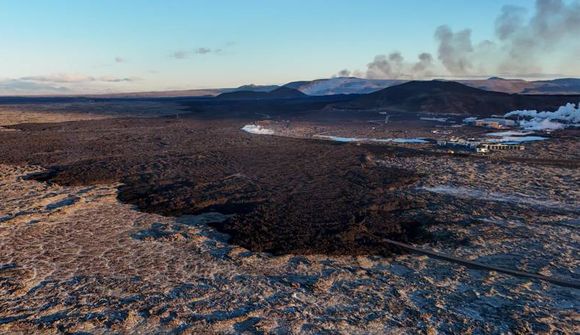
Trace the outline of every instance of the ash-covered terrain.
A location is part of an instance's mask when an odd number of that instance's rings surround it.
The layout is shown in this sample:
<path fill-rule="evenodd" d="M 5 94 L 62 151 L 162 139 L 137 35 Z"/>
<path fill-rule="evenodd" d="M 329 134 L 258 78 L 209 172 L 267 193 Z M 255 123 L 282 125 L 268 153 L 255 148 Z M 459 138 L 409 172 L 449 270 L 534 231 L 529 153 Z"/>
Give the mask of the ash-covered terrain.
<path fill-rule="evenodd" d="M 574 127 L 542 135 L 543 141 L 527 143 L 524 151 L 496 152 L 485 155 L 449 151 L 435 145 L 444 136 L 485 137 L 489 130 L 440 120 L 477 115 L 479 99 L 486 99 L 487 93 L 461 87 L 457 93 L 413 94 L 402 101 L 392 101 L 389 91 L 367 96 L 308 97 L 286 90 L 273 94 L 229 94 L 221 98 L 131 99 L 31 101 L 12 100 L 0 107 L 0 329 L 5 333 L 256 333 L 363 334 L 404 333 L 577 333 L 580 290 L 578 228 L 580 210 L 579 133 Z M 532 106 L 521 97 L 502 97 L 490 103 L 498 110 Z M 555 96 L 544 100 L 546 106 L 559 105 L 577 97 Z M 376 106 L 393 116 L 386 125 Z M 446 90 L 437 83 L 433 83 L 435 91 Z"/>

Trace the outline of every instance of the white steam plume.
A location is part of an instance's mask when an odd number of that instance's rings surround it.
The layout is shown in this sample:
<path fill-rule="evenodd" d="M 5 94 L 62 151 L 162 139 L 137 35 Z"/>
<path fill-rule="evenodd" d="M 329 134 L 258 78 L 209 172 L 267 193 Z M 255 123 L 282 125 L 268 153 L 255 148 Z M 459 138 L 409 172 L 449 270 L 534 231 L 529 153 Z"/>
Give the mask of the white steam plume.
<path fill-rule="evenodd" d="M 569 103 L 560 107 L 555 112 L 531 110 L 515 110 L 504 115 L 507 117 L 522 117 L 525 119 L 520 121 L 520 125 L 523 129 L 532 130 L 550 130 L 561 129 L 571 127 L 580 127 L 580 102 L 577 107 L 574 103 Z"/>

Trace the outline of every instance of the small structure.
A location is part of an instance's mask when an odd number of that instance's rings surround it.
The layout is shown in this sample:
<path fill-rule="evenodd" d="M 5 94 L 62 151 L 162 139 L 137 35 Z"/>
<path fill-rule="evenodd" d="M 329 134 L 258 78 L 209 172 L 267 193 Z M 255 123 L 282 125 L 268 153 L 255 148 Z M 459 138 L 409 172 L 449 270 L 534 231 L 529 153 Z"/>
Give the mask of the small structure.
<path fill-rule="evenodd" d="M 487 118 L 479 119 L 471 117 L 464 119 L 464 123 L 475 126 L 486 127 L 496 129 L 504 129 L 514 127 L 517 125 L 517 122 L 513 120 L 502 118 Z"/>
<path fill-rule="evenodd" d="M 379 114 L 384 115 L 385 115 L 384 124 L 388 124 L 389 123 L 390 115 L 386 112 L 379 112 Z"/>

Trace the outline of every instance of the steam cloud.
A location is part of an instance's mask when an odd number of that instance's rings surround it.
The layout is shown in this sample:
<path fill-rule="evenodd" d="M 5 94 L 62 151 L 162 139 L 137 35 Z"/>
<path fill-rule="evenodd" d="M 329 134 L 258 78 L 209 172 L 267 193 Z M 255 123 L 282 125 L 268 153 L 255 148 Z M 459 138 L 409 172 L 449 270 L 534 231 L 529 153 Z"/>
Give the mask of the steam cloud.
<path fill-rule="evenodd" d="M 514 6 L 504 6 L 500 14 L 495 21 L 495 33 L 496 41 L 483 41 L 474 45 L 471 38 L 471 30 L 467 29 L 455 32 L 445 25 L 438 28 L 435 33 L 435 37 L 438 43 L 438 58 L 446 69 L 452 74 L 457 75 L 483 74 L 491 72 L 523 75 L 542 72 L 542 68 L 538 61 L 539 56 L 552 52 L 553 50 L 580 46 L 580 1 L 575 0 L 568 5 L 562 0 L 536 0 L 534 15 L 526 22 L 526 8 Z M 494 65 L 489 59 L 497 60 Z"/>
<path fill-rule="evenodd" d="M 171 57 L 177 59 L 186 59 L 192 56 L 197 55 L 218 54 L 222 53 L 223 50 L 218 48 L 214 49 L 204 47 L 200 47 L 192 50 L 178 50 L 171 54 Z"/>
<path fill-rule="evenodd" d="M 350 77 L 351 75 L 351 71 L 347 70 L 349 69 L 344 69 L 338 72 L 338 74 L 339 77 Z"/>
<path fill-rule="evenodd" d="M 536 0 L 534 12 L 528 17 L 526 8 L 510 5 L 504 6 L 495 21 L 495 39 L 481 41 L 474 43 L 472 39 L 472 31 L 468 29 L 454 31 L 447 25 L 439 26 L 434 33 L 434 38 L 437 43 L 437 58 L 441 66 L 450 74 L 457 76 L 500 74 L 518 76 L 529 76 L 543 72 L 541 59 L 546 59 L 546 55 L 557 55 L 551 59 L 560 59 L 563 64 L 556 64 L 563 68 L 570 69 L 578 66 L 558 56 L 557 52 L 573 55 L 575 51 L 580 50 L 580 0 L 572 0 L 568 2 L 561 0 Z M 398 51 L 387 55 L 377 55 L 367 66 L 366 77 L 370 79 L 408 79 L 430 77 L 435 65 L 430 53 L 421 53 L 416 63 L 408 63 Z M 343 69 L 338 75 L 343 76 L 352 72 Z"/>
<path fill-rule="evenodd" d="M 433 57 L 428 53 L 421 53 L 418 57 L 418 61 L 414 63 L 409 63 L 405 62 L 404 57 L 398 52 L 394 52 L 388 55 L 377 55 L 373 61 L 367 65 L 366 77 L 370 79 L 381 79 L 385 78 L 394 79 L 411 79 L 425 76 L 430 74 L 429 70 L 433 64 Z"/>
<path fill-rule="evenodd" d="M 448 26 L 439 26 L 435 33 L 435 37 L 439 43 L 438 50 L 438 57 L 447 70 L 453 74 L 463 74 L 468 72 L 473 66 L 469 56 L 473 53 L 473 46 L 471 40 L 471 30 L 467 29 L 454 34 Z"/>
<path fill-rule="evenodd" d="M 532 130 L 548 130 L 561 129 L 571 127 L 580 127 L 580 102 L 577 107 L 574 103 L 569 103 L 560 107 L 554 112 L 545 111 L 539 112 L 536 110 L 515 110 L 504 115 L 507 117 L 522 117 L 526 119 L 520 121 L 520 125 L 523 129 Z"/>

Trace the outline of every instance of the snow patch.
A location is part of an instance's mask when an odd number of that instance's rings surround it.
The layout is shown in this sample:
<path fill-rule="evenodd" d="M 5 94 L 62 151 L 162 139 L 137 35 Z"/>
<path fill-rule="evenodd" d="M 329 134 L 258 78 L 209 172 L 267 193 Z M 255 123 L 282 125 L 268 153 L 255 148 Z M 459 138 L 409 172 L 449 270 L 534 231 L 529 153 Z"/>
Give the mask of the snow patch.
<path fill-rule="evenodd" d="M 246 125 L 240 129 L 244 131 L 253 134 L 268 135 L 272 135 L 274 134 L 274 130 L 268 129 L 258 125 Z"/>
<path fill-rule="evenodd" d="M 430 142 L 422 138 L 387 138 L 383 139 L 373 138 L 364 138 L 348 137 L 344 137 L 324 135 L 314 135 L 314 137 L 331 140 L 333 141 L 346 143 L 357 142 L 364 142 L 387 143 L 403 143 L 418 144 L 427 143 Z"/>
<path fill-rule="evenodd" d="M 530 136 L 534 132 L 516 131 L 505 131 L 501 132 L 495 132 L 486 134 L 488 137 L 496 137 L 487 141 L 489 142 L 498 143 L 502 143 L 519 144 L 525 142 L 541 141 L 547 139 L 546 137 L 538 136 Z"/>
<path fill-rule="evenodd" d="M 488 140 L 488 142 L 501 143 L 508 143 L 517 144 L 525 142 L 529 142 L 546 140 L 547 138 L 546 137 L 536 136 L 504 136 L 502 137 Z"/>
<path fill-rule="evenodd" d="M 498 137 L 509 136 L 524 136 L 529 135 L 534 133 L 532 132 L 512 131 L 502 131 L 504 132 L 499 132 L 487 133 L 486 136 L 494 136 Z"/>

